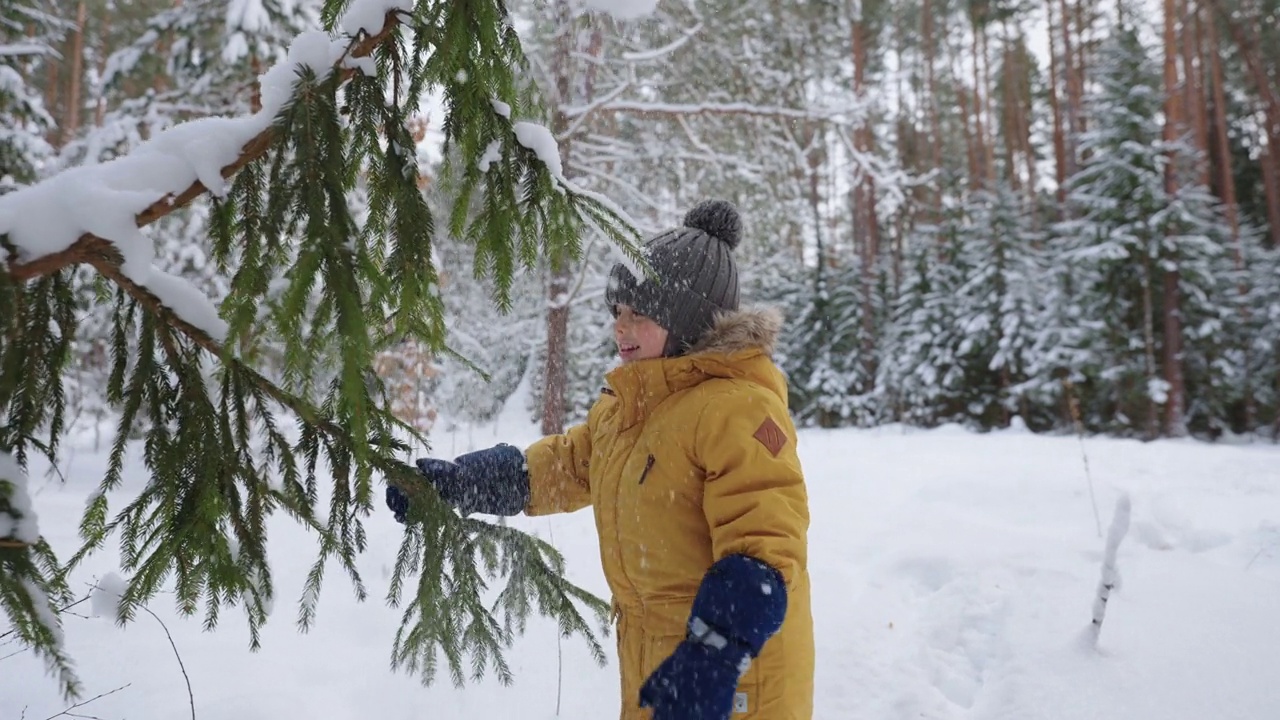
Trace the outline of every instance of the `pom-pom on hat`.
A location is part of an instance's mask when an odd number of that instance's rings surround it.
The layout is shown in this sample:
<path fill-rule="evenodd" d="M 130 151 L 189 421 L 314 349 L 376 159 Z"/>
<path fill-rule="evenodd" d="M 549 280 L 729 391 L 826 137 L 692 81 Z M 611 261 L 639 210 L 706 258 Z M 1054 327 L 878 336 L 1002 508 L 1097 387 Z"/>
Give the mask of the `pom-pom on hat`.
<path fill-rule="evenodd" d="M 669 332 L 665 356 L 682 355 L 711 328 L 717 314 L 738 309 L 740 300 L 737 267 L 732 253 L 741 240 L 741 217 L 733 205 L 725 201 L 711 200 L 699 204 L 686 214 L 680 227 L 662 233 L 645 243 L 644 252 L 657 279 L 638 278 L 622 263 L 615 265 L 611 271 L 606 292 L 606 299 L 612 312 L 619 305 L 627 305 L 637 312 L 652 319 Z"/>

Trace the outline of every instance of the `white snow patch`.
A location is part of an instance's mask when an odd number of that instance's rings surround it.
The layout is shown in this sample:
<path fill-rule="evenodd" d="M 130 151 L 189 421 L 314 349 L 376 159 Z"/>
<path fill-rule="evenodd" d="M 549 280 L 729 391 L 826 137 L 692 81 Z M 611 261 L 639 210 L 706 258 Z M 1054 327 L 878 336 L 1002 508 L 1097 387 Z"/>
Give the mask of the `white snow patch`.
<path fill-rule="evenodd" d="M 1132 498 L 1132 530 L 1146 524 L 1179 541 L 1161 550 L 1128 540 L 1116 548 L 1125 586 L 1112 592 L 1098 650 L 1082 651 L 1076 641 L 1089 616 L 1104 552 L 1080 470 L 1080 445 L 1074 436 L 917 430 L 895 425 L 869 430 L 801 430 L 798 443 L 810 499 L 809 568 L 816 644 L 815 718 L 930 718 L 934 720 L 1254 720 L 1280 716 L 1280 483 L 1280 447 L 1268 444 L 1224 445 L 1182 440 L 1149 443 L 1093 437 L 1086 448 L 1100 503 L 1112 504 L 1124 492 Z M 388 585 L 403 531 L 384 509 L 367 518 L 368 550 L 356 559 L 371 596 L 360 604 L 340 576 L 327 576 L 318 623 L 303 635 L 283 616 L 263 628 L 260 652 L 246 650 L 247 630 L 227 611 L 215 633 L 167 602 L 152 607 L 172 631 L 192 679 L 203 678 L 201 720 L 285 717 L 343 720 L 364 715 L 373 696 L 383 717 L 509 717 L 512 707 L 549 719 L 562 688 L 562 720 L 617 717 L 620 702 L 614 641 L 605 640 L 608 667 L 598 668 L 578 638 L 561 639 L 556 623 L 534 616 L 504 655 L 516 679 L 507 687 L 492 677 L 457 688 L 440 678 L 429 688 L 385 665 L 401 612 L 377 600 Z M 106 623 L 74 623 L 66 641 L 82 675 L 109 689 L 133 681 L 133 690 L 94 701 L 95 717 L 168 720 L 189 701 L 162 634 L 148 630 L 122 632 Z M 566 515 L 509 518 L 510 526 L 554 538 L 570 580 L 608 599 L 593 514 L 588 510 Z M 43 534 L 64 557 L 78 547 L 77 527 L 85 493 L 100 482 L 109 454 L 78 450 L 63 469 L 69 482 L 47 487 L 40 496 Z M 450 457 L 501 442 L 524 446 L 542 437 L 526 413 L 534 375 L 529 371 L 494 423 L 432 436 L 438 457 Z M 304 586 L 317 539 L 280 512 L 268 522 L 274 590 L 292 615 Z M 42 664 L 28 653 L 5 660 L 0 682 L 3 707 L 30 707 L 28 717 L 49 717 L 66 707 Z M 71 580 L 73 587 L 116 568 L 105 551 L 87 559 Z M 125 458 L 125 489 L 142 489 L 150 478 L 138 452 Z M 663 563 L 663 543 L 649 542 L 650 563 Z M 359 689 L 350 682 L 350 668 L 364 668 Z"/>
<path fill-rule="evenodd" d="M 510 119 L 512 110 L 510 105 L 496 98 L 491 99 L 491 104 L 495 112 L 506 119 Z"/>
<path fill-rule="evenodd" d="M 241 30 L 251 33 L 259 32 L 270 27 L 272 22 L 270 14 L 264 6 L 261 0 L 229 0 L 226 13 L 226 27 L 230 30 Z"/>
<path fill-rule="evenodd" d="M 544 163 L 553 177 L 563 184 L 568 184 L 563 175 L 563 170 L 557 142 L 549 129 L 540 124 L 527 121 L 513 122 L 513 129 L 520 143 L 534 152 L 540 161 Z"/>
<path fill-rule="evenodd" d="M 386 14 L 393 11 L 409 13 L 413 10 L 414 0 L 354 0 L 349 6 L 340 22 L 339 26 L 342 32 L 350 36 L 354 36 L 362 31 L 369 35 L 374 35 L 381 31 L 385 23 Z"/>
<path fill-rule="evenodd" d="M 9 482 L 8 504 L 13 513 L 0 512 L 0 539 L 9 538 L 28 544 L 38 542 L 40 535 L 37 519 L 28 490 L 27 476 L 14 458 L 7 453 L 0 452 L 0 479 Z"/>
<path fill-rule="evenodd" d="M 377 73 L 376 61 L 369 55 L 357 57 L 349 56 L 344 59 L 343 63 L 344 67 L 356 69 L 364 75 L 370 77 L 376 77 Z"/>
<path fill-rule="evenodd" d="M 115 620 L 118 616 L 120 603 L 127 589 L 127 582 L 115 572 L 108 572 L 98 580 L 90 595 L 90 600 L 94 616 Z"/>
<path fill-rule="evenodd" d="M 29 580 L 24 578 L 21 582 L 27 594 L 31 598 L 36 617 L 41 624 L 49 630 L 53 637 L 55 646 L 61 649 L 64 643 L 64 637 L 60 620 L 42 589 Z M 46 667 L 51 666 L 52 659 L 48 659 Z"/>
<path fill-rule="evenodd" d="M 207 295 L 203 293 L 186 280 L 152 267 L 145 279 L 145 284 L 161 301 L 164 305 L 174 311 L 177 315 L 204 332 L 220 344 L 225 340 L 228 329 L 228 324 L 219 317 L 217 309 Z"/>
<path fill-rule="evenodd" d="M 488 145 L 480 158 L 477 162 L 477 166 L 481 173 L 487 172 L 492 164 L 501 159 L 501 140 L 494 140 Z"/>

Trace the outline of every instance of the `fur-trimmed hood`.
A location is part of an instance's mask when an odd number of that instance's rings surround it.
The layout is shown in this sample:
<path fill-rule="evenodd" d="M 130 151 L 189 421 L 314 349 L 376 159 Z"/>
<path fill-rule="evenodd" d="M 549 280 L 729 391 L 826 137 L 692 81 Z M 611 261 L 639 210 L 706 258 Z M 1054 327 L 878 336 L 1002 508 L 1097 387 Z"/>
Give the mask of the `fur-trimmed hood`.
<path fill-rule="evenodd" d="M 727 312 L 719 315 L 713 325 L 689 351 L 689 355 L 712 353 L 730 354 L 746 350 L 761 349 L 767 356 L 772 354 L 782 327 L 783 317 L 778 309 L 770 307 L 761 307 Z"/>
<path fill-rule="evenodd" d="M 621 430 L 641 421 L 670 395 L 716 379 L 734 381 L 743 393 L 765 392 L 775 396 L 786 405 L 788 392 L 786 378 L 771 358 L 783 321 L 782 313 L 775 308 L 752 308 L 723 313 L 688 353 L 680 356 L 643 360 L 621 365 L 607 374 L 605 392 L 616 397 L 620 406 Z"/>

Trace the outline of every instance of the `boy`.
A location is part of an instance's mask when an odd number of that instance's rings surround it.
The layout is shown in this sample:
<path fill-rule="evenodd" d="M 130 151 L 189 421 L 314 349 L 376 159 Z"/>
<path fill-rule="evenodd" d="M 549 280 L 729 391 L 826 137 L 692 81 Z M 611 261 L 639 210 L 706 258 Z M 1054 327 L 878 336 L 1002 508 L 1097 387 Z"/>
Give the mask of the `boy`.
<path fill-rule="evenodd" d="M 808 506 L 794 428 L 787 413 L 787 381 L 769 357 L 782 320 L 776 312 L 740 310 L 737 271 L 732 252 L 740 240 L 741 221 L 733 205 L 711 200 L 688 212 L 682 226 L 646 242 L 646 251 L 658 280 L 638 279 L 621 263 L 612 269 L 606 294 L 622 364 L 606 376 L 607 384 L 585 423 L 536 443 L 523 452 L 506 444 L 461 456 L 453 462 L 421 459 L 418 467 L 446 501 L 463 512 L 532 516 L 593 507 L 605 574 L 614 597 L 622 694 L 622 720 L 738 719 L 807 720 L 812 716 L 814 651 L 807 559 Z M 387 503 L 402 521 L 408 500 L 389 487 Z"/>

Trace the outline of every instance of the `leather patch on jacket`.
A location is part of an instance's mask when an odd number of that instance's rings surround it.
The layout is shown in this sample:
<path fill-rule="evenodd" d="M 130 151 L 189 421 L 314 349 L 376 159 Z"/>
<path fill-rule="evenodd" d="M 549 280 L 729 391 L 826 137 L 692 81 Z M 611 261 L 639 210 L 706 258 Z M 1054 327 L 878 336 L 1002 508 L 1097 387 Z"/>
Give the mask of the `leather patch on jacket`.
<path fill-rule="evenodd" d="M 787 443 L 787 435 L 771 417 L 767 417 L 753 435 L 775 458 Z"/>

